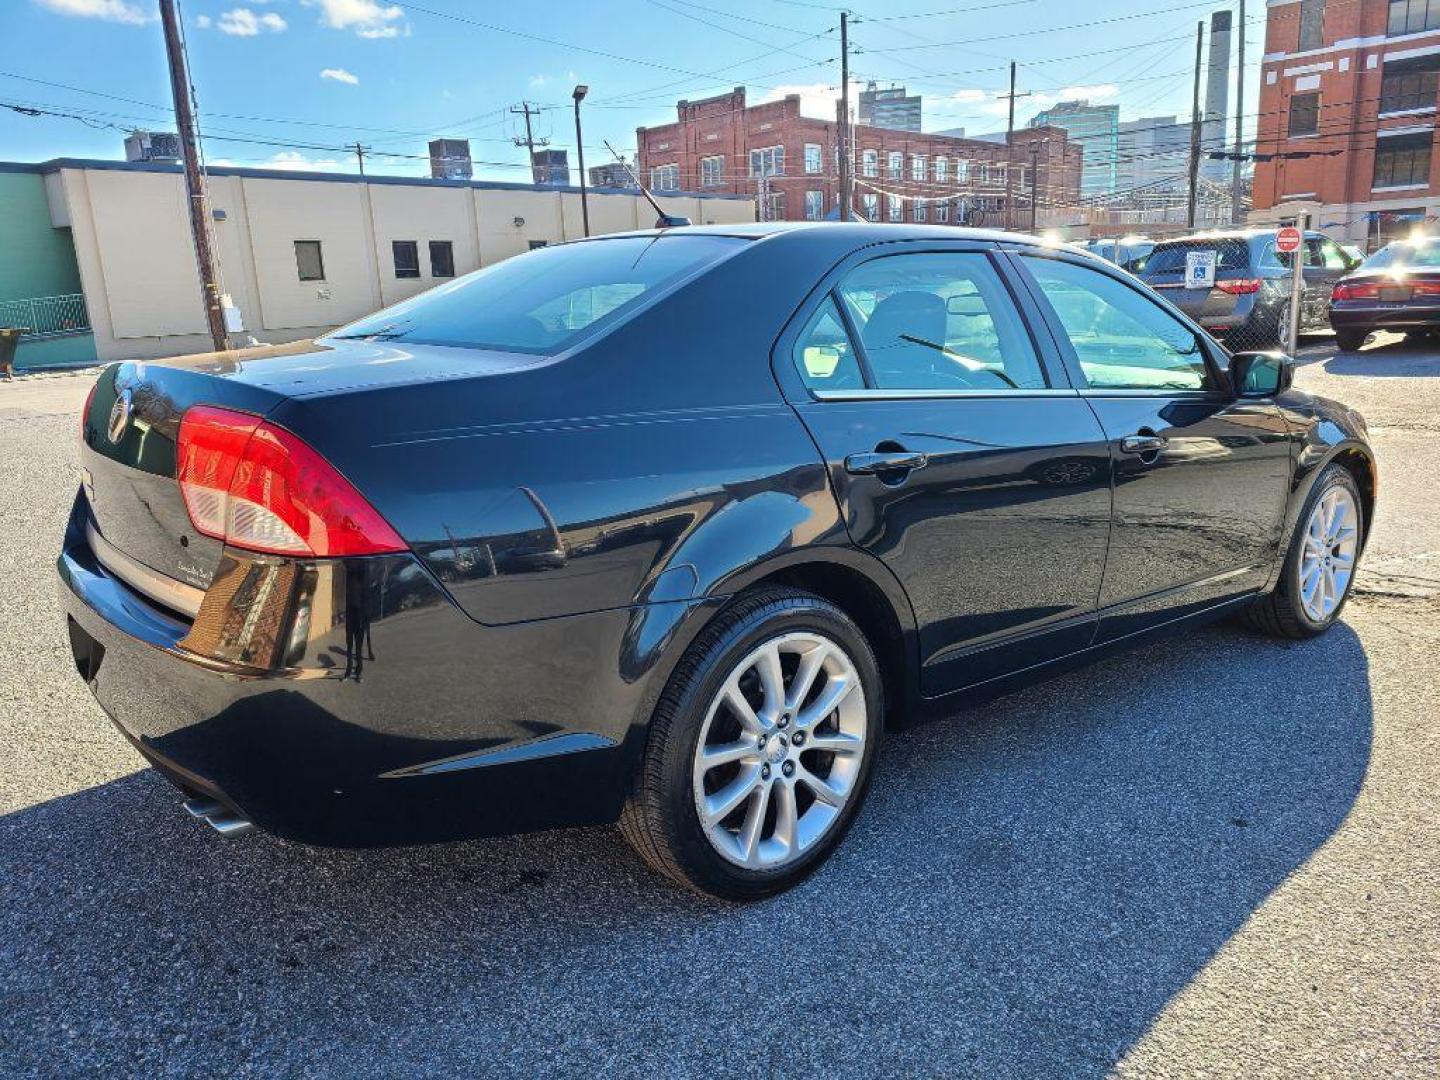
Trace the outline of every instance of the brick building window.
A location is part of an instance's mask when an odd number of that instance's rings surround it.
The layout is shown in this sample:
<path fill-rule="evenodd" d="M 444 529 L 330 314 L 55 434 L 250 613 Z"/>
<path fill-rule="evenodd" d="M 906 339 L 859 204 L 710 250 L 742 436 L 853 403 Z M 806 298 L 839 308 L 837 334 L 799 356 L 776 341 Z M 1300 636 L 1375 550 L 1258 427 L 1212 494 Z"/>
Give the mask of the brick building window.
<path fill-rule="evenodd" d="M 806 190 L 805 195 L 805 220 L 817 221 L 822 219 L 824 215 L 824 201 L 823 192 L 818 190 Z"/>
<path fill-rule="evenodd" d="M 914 207 L 914 221 L 918 223 L 927 221 L 927 207 L 925 203 L 921 202 L 917 202 Z"/>
<path fill-rule="evenodd" d="M 935 207 L 935 223 L 948 223 L 949 219 L 949 204 L 942 202 Z"/>
<path fill-rule="evenodd" d="M 1325 0 L 1302 0 L 1300 7 L 1298 49 L 1303 51 L 1322 48 L 1324 43 L 1323 21 Z"/>
<path fill-rule="evenodd" d="M 1372 188 L 1382 188 L 1429 184 L 1432 136 L 1429 132 L 1415 134 L 1376 139 L 1375 167 Z"/>
<path fill-rule="evenodd" d="M 804 165 L 806 174 L 813 175 L 821 173 L 823 168 L 822 148 L 821 144 L 811 144 L 807 143 L 804 147 Z"/>
<path fill-rule="evenodd" d="M 782 146 L 773 146 L 765 148 L 750 150 L 750 176 L 755 177 L 784 175 L 784 150 Z"/>
<path fill-rule="evenodd" d="M 1426 0 L 1390 0 L 1388 15 L 1387 33 L 1392 36 L 1430 30 L 1440 27 L 1440 5 Z"/>
<path fill-rule="evenodd" d="M 878 152 L 875 150 L 864 150 L 862 153 L 862 175 L 869 177 L 873 177 L 878 176 Z"/>
<path fill-rule="evenodd" d="M 1387 67 L 1383 75 L 1380 106 L 1380 113 L 1384 113 L 1435 108 L 1437 95 L 1437 70 L 1393 69 Z"/>
<path fill-rule="evenodd" d="M 903 153 L 897 151 L 888 153 L 887 174 L 888 178 L 893 179 L 898 179 L 902 178 L 903 172 Z"/>
<path fill-rule="evenodd" d="M 927 159 L 926 155 L 920 154 L 913 154 L 911 157 L 911 176 L 912 180 L 919 182 L 925 181 L 927 177 Z"/>
<path fill-rule="evenodd" d="M 861 195 L 861 202 L 865 219 L 872 222 L 877 222 L 879 219 L 879 195 L 872 193 L 866 193 Z"/>
<path fill-rule="evenodd" d="M 968 182 L 969 176 L 969 161 L 965 159 L 957 159 L 956 163 L 955 176 L 956 182 L 962 184 Z"/>
<path fill-rule="evenodd" d="M 1288 136 L 1293 137 L 1314 135 L 1318 133 L 1318 117 L 1320 105 L 1320 94 L 1316 92 L 1292 95 L 1289 106 Z"/>
<path fill-rule="evenodd" d="M 672 191 L 679 190 L 679 179 L 678 164 L 668 164 L 651 168 L 651 189 L 658 191 Z"/>
<path fill-rule="evenodd" d="M 784 192 L 772 192 L 765 196 L 762 211 L 762 220 L 769 221 L 781 221 L 786 219 L 785 212 L 786 206 Z"/>
<path fill-rule="evenodd" d="M 887 198 L 887 214 L 889 222 L 903 222 L 903 204 L 901 198 L 895 195 L 889 195 Z"/>
<path fill-rule="evenodd" d="M 934 178 L 937 183 L 944 183 L 948 181 L 948 159 L 944 156 L 937 156 L 934 163 Z"/>
<path fill-rule="evenodd" d="M 725 183 L 725 159 L 723 155 L 706 156 L 700 159 L 700 181 L 702 187 L 712 187 L 719 186 Z"/>

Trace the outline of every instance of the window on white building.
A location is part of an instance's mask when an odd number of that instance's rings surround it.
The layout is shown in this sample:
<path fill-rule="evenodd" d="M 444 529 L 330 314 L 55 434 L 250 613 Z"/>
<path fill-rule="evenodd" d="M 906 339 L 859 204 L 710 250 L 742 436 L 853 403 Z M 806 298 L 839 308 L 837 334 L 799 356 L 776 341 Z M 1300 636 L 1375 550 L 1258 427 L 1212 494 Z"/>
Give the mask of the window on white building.
<path fill-rule="evenodd" d="M 817 221 L 822 219 L 824 215 L 824 201 L 823 192 L 818 190 L 806 190 L 805 195 L 805 216 L 807 220 Z"/>
<path fill-rule="evenodd" d="M 806 174 L 813 175 L 821 173 L 823 168 L 822 161 L 822 146 L 818 144 L 811 144 L 807 143 L 804 147 L 804 165 Z"/>
<path fill-rule="evenodd" d="M 660 166 L 653 167 L 651 171 L 651 189 L 658 191 L 672 191 L 679 190 L 679 179 L 678 164 L 668 164 Z"/>

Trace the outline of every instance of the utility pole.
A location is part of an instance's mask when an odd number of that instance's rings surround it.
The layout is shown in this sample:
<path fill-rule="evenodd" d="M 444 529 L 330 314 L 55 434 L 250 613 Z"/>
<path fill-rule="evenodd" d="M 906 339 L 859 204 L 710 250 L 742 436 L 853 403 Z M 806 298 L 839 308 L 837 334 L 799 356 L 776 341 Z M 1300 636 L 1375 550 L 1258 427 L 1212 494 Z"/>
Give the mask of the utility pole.
<path fill-rule="evenodd" d="M 364 163 L 365 152 L 368 148 L 357 142 L 351 145 L 357 157 L 359 174 L 362 178 L 366 175 Z"/>
<path fill-rule="evenodd" d="M 847 222 L 851 219 L 853 199 L 853 156 L 850 121 L 848 52 L 848 12 L 842 10 L 840 17 L 841 64 L 842 84 L 837 119 L 838 136 L 837 140 L 839 168 L 840 221 Z"/>
<path fill-rule="evenodd" d="M 1246 0 L 1238 0 L 1237 76 L 1236 80 L 1234 154 L 1231 189 L 1232 203 L 1231 223 L 1235 225 L 1242 224 L 1243 150 L 1244 87 L 1245 73 Z"/>
<path fill-rule="evenodd" d="M 1036 228 L 1036 222 L 1038 198 L 1038 165 L 1040 145 L 1038 141 L 1032 141 L 1030 148 L 1031 159 L 1030 180 L 1030 214 L 1029 231 L 1033 234 Z"/>
<path fill-rule="evenodd" d="M 225 351 L 230 347 L 221 304 L 220 286 L 210 243 L 208 200 L 200 171 L 195 122 L 191 100 L 191 86 L 174 0 L 158 0 L 165 42 L 178 134 L 181 146 L 191 228 L 202 291 L 202 302 L 215 351 Z"/>
<path fill-rule="evenodd" d="M 1014 155 L 1013 150 L 1015 101 L 1017 97 L 1029 97 L 1030 93 L 1017 94 L 1016 85 L 1017 63 L 1013 60 L 1010 64 L 1010 92 L 1004 96 L 1008 99 L 1008 108 L 1006 152 L 1005 210 L 1004 221 L 1006 230 L 1012 229 L 1014 224 L 1013 209 L 1013 189 Z"/>
<path fill-rule="evenodd" d="M 1197 25 L 1196 53 L 1194 83 L 1188 180 L 1187 227 L 1193 231 L 1196 225 L 1197 193 L 1199 171 L 1202 116 L 1200 102 L 1200 94 L 1203 54 L 1204 22 L 1202 19 Z"/>
<path fill-rule="evenodd" d="M 588 192 L 583 150 L 583 138 L 581 124 L 580 105 L 588 93 L 588 85 L 580 84 L 575 87 L 572 93 L 574 105 L 578 167 L 579 172 L 583 230 L 585 238 L 590 236 L 590 227 L 588 211 Z"/>
<path fill-rule="evenodd" d="M 516 146 L 526 146 L 532 175 L 532 182 L 539 183 L 549 179 L 548 173 L 543 179 L 537 176 L 534 158 L 536 146 L 543 148 L 549 145 L 549 140 L 545 138 L 536 139 L 533 135 L 531 120 L 532 116 L 538 117 L 541 111 L 538 106 L 533 107 L 529 102 L 522 102 L 520 106 L 512 106 L 509 110 L 510 114 L 523 115 L 525 127 L 525 137 L 516 137 L 512 140 Z"/>

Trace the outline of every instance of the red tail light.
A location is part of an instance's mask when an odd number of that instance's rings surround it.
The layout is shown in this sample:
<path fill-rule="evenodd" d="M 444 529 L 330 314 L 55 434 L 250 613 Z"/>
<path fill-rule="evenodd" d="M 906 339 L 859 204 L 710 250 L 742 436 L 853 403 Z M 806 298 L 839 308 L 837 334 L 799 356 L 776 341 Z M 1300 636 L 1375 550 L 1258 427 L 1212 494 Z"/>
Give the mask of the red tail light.
<path fill-rule="evenodd" d="M 239 548 L 266 553 L 326 558 L 380 554 L 406 549 L 397 533 L 340 473 L 299 437 L 256 416 L 204 404 L 189 409 L 182 418 L 177 441 L 177 476 L 190 518 L 198 532 Z"/>
<path fill-rule="evenodd" d="M 1413 283 L 1413 295 L 1420 296 L 1440 296 L 1440 281 L 1418 281 Z"/>
<path fill-rule="evenodd" d="M 1362 299 L 1378 299 L 1379 293 L 1379 285 L 1372 283 L 1340 283 L 1333 286 L 1331 301 L 1338 301 Z"/>
<path fill-rule="evenodd" d="M 1216 287 L 1227 294 L 1236 295 L 1245 295 L 1257 293 L 1262 287 L 1262 279 L 1236 279 L 1216 282 Z"/>

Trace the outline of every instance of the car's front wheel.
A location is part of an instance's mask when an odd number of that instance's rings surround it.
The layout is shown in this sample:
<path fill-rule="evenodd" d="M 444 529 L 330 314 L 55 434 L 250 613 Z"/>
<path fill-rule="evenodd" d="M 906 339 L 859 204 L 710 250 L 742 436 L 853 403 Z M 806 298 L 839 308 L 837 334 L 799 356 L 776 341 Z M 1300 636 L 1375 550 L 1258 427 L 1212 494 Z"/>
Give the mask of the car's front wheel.
<path fill-rule="evenodd" d="M 818 596 L 792 589 L 768 589 L 744 596 L 720 613 L 688 650 L 655 710 L 643 760 L 621 819 L 622 834 L 654 868 L 686 887 L 720 898 L 746 900 L 772 895 L 798 882 L 828 857 L 849 827 L 864 796 L 882 732 L 882 696 L 879 670 L 867 639 L 842 610 Z"/>
<path fill-rule="evenodd" d="M 1246 620 L 1254 627 L 1277 637 L 1306 638 L 1324 632 L 1338 619 L 1352 589 L 1364 531 L 1363 506 L 1354 477 L 1346 468 L 1332 463 L 1318 477 L 1304 507 L 1277 587 L 1245 611 Z"/>

